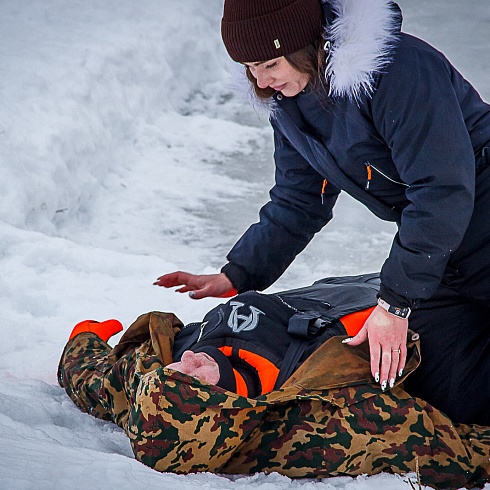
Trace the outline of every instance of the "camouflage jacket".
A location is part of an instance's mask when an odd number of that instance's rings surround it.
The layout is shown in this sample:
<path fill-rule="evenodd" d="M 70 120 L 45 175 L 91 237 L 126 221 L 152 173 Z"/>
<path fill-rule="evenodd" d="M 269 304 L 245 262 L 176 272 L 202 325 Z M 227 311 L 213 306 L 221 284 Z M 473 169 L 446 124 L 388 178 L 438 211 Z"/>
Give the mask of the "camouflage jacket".
<path fill-rule="evenodd" d="M 417 336 L 409 340 L 409 357 L 404 376 L 393 389 L 383 392 L 371 380 L 367 346 L 351 347 L 341 343 L 342 337 L 333 337 L 312 354 L 281 388 L 253 399 L 244 397 L 164 367 L 172 360 L 173 335 L 183 325 L 173 314 L 153 312 L 141 316 L 128 330 L 114 349 L 92 333 L 82 333 L 68 342 L 61 358 L 58 373 L 59 382 L 80 409 L 102 419 L 110 420 L 121 426 L 129 437 L 136 459 L 159 471 L 181 473 L 209 471 L 218 473 L 243 474 L 274 471 L 290 477 L 315 477 L 371 475 L 385 471 L 401 474 L 418 471 L 422 483 L 438 488 L 454 488 L 480 486 L 490 480 L 490 427 L 454 425 L 445 415 L 422 400 L 412 397 L 403 390 L 402 382 L 416 367 L 420 360 Z"/>

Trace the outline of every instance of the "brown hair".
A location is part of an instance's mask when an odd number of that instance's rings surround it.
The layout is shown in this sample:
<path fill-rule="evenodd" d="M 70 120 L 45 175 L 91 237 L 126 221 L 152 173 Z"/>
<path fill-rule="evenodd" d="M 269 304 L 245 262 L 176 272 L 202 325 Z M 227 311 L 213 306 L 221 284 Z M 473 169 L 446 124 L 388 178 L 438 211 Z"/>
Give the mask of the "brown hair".
<path fill-rule="evenodd" d="M 321 37 L 313 44 L 311 44 L 295 52 L 285 56 L 286 61 L 296 70 L 301 73 L 308 75 L 310 86 L 315 89 L 325 88 L 327 83 L 324 77 L 325 66 L 326 62 L 326 54 L 323 47 L 325 40 Z M 257 81 L 251 72 L 249 66 L 245 66 L 247 79 L 251 82 L 254 93 L 260 99 L 270 99 L 276 92 L 272 87 L 261 88 L 257 85 Z"/>

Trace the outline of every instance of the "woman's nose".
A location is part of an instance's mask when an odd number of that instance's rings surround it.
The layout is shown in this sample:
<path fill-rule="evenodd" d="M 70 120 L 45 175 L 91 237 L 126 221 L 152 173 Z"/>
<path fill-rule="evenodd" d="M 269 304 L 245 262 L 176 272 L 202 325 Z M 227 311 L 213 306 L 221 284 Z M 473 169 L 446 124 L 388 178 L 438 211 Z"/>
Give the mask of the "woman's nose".
<path fill-rule="evenodd" d="M 272 77 L 262 72 L 257 71 L 255 75 L 256 76 L 257 84 L 260 88 L 267 88 L 272 82 Z"/>

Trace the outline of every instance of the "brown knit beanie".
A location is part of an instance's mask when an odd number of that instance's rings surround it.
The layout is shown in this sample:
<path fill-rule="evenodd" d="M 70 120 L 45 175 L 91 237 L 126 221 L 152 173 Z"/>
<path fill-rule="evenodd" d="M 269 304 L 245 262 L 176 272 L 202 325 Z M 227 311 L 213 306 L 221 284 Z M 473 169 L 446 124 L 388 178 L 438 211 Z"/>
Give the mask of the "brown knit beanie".
<path fill-rule="evenodd" d="M 222 39 L 227 50 L 232 59 L 238 62 L 252 62 L 265 61 L 290 54 L 314 42 L 321 35 L 323 19 L 320 0 L 225 0 L 221 27 Z"/>

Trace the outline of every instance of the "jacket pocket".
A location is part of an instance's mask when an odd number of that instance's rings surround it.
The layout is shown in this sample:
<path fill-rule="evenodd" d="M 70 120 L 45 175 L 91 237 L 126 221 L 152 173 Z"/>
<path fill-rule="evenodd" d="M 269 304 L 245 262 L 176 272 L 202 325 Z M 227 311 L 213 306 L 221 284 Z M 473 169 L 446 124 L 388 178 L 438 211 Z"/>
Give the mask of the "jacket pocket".
<path fill-rule="evenodd" d="M 392 177 L 378 166 L 373 164 L 369 161 L 365 161 L 364 165 L 366 168 L 366 179 L 365 190 L 369 191 L 370 189 L 374 174 L 378 176 L 386 182 L 407 188 L 411 187 L 410 186 L 397 178 Z"/>

